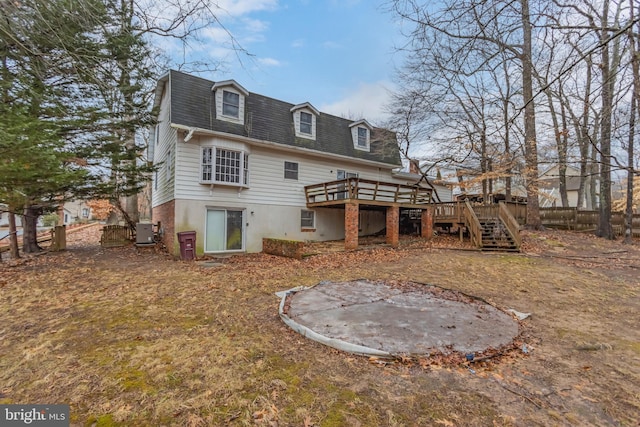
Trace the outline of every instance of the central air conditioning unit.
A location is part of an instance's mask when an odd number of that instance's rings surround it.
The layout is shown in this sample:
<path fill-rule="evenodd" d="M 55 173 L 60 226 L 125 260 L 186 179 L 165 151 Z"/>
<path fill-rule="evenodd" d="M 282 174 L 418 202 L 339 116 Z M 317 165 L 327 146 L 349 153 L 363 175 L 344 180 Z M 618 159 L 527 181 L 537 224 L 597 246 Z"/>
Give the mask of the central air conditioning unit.
<path fill-rule="evenodd" d="M 142 223 L 138 223 L 136 226 L 136 245 L 154 244 L 153 224 Z"/>

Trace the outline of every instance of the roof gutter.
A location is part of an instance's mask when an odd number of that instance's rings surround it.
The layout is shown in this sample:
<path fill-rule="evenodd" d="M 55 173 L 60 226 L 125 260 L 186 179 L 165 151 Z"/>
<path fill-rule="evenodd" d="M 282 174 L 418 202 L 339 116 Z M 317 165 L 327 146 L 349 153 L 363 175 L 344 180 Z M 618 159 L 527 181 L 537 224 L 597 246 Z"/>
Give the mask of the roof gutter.
<path fill-rule="evenodd" d="M 301 147 L 288 146 L 269 141 L 256 139 L 244 136 L 209 130 L 203 128 L 193 127 L 172 123 L 170 126 L 175 129 L 187 131 L 187 135 L 184 139 L 186 143 L 192 138 L 194 134 L 199 134 L 224 138 L 257 146 L 273 148 L 284 151 L 312 155 L 328 159 L 333 159 L 337 158 L 353 162 L 365 164 L 387 169 L 393 169 L 397 168 L 401 165 L 356 158 L 348 156 L 337 154 L 326 153 L 319 151 Z"/>

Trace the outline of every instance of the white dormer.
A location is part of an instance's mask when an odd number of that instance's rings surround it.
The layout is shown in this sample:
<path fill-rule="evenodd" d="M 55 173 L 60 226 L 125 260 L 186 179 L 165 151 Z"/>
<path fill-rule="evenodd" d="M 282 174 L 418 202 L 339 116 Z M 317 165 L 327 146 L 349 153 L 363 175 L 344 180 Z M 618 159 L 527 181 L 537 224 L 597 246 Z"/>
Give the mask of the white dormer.
<path fill-rule="evenodd" d="M 317 118 L 321 113 L 309 103 L 305 103 L 296 105 L 289 110 L 293 113 L 293 119 L 296 137 L 305 138 L 315 140 L 316 138 L 316 126 Z"/>
<path fill-rule="evenodd" d="M 351 129 L 353 143 L 355 149 L 366 151 L 370 151 L 370 144 L 371 132 L 373 128 L 366 120 L 362 119 L 349 125 Z"/>
<path fill-rule="evenodd" d="M 250 93 L 234 80 L 226 80 L 214 84 L 212 88 L 215 96 L 216 114 L 217 119 L 239 124 L 244 124 L 245 99 Z"/>

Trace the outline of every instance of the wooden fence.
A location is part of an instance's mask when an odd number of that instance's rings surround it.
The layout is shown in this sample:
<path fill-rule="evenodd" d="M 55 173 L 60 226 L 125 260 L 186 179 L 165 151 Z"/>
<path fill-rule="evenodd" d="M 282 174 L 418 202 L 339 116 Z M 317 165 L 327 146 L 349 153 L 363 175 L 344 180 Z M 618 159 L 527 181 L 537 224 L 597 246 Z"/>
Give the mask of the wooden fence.
<path fill-rule="evenodd" d="M 131 242 L 132 238 L 131 230 L 128 226 L 114 225 L 108 225 L 103 227 L 102 234 L 100 242 L 103 247 L 112 247 L 123 246 Z"/>
<path fill-rule="evenodd" d="M 545 227 L 556 228 L 580 231 L 588 231 L 597 229 L 599 220 L 599 212 L 590 210 L 579 210 L 575 208 L 557 208 L 540 208 L 540 214 L 542 223 Z M 625 228 L 625 214 L 621 213 L 612 213 L 612 218 L 611 222 L 615 233 L 618 235 L 623 235 Z M 640 214 L 633 214 L 632 227 L 634 237 L 640 237 Z"/>

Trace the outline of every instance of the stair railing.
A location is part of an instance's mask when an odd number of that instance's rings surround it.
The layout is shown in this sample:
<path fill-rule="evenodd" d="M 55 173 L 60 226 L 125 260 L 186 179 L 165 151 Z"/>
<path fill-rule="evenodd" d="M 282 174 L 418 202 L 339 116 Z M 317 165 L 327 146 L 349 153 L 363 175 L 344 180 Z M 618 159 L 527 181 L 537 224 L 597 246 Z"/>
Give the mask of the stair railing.
<path fill-rule="evenodd" d="M 473 208 L 468 200 L 465 200 L 465 206 L 464 213 L 465 221 L 470 233 L 471 240 L 478 248 L 482 248 L 482 228 L 478 218 Z"/>
<path fill-rule="evenodd" d="M 507 229 L 518 249 L 521 247 L 521 243 L 520 226 L 517 220 L 511 213 L 507 207 L 504 202 L 499 202 L 499 217 Z"/>

